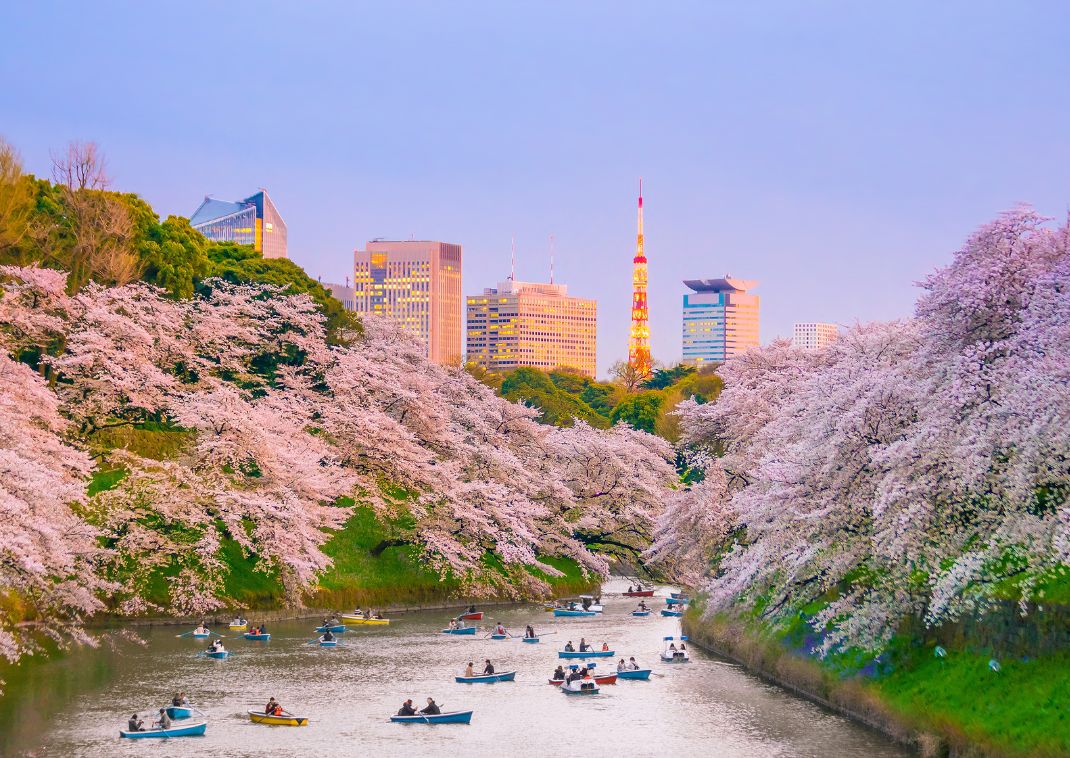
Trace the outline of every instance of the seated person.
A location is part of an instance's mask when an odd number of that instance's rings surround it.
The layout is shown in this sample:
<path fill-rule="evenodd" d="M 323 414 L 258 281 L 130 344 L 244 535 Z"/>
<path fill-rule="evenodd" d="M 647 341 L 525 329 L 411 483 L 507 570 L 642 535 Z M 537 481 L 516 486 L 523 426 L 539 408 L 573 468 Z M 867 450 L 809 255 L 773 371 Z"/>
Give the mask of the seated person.
<path fill-rule="evenodd" d="M 333 633 L 328 628 L 321 637 L 321 641 L 334 641 L 335 637 Z"/>
<path fill-rule="evenodd" d="M 627 669 L 624 659 L 620 659 L 620 660 L 617 665 L 617 672 L 624 671 Z"/>
<path fill-rule="evenodd" d="M 483 673 L 485 675 L 492 675 L 495 673 L 495 669 L 493 665 L 489 659 L 485 659 L 485 667 Z"/>
<path fill-rule="evenodd" d="M 586 652 L 591 650 L 591 646 L 586 642 L 584 638 L 581 638 L 579 650 L 581 652 Z"/>
<path fill-rule="evenodd" d="M 284 716 L 285 712 L 280 703 L 276 703 L 271 714 L 278 717 Z"/>
<path fill-rule="evenodd" d="M 414 707 L 411 699 L 407 699 L 403 704 L 396 715 L 403 716 L 411 716 L 416 715 L 416 711 Z"/>
<path fill-rule="evenodd" d="M 154 722 L 153 726 L 163 730 L 170 728 L 171 724 L 171 720 L 164 708 L 160 708 L 157 720 Z"/>
<path fill-rule="evenodd" d="M 266 714 L 273 714 L 275 709 L 278 704 L 275 698 L 272 696 L 265 707 L 264 712 Z"/>
<path fill-rule="evenodd" d="M 469 662 L 465 668 L 464 677 L 475 677 L 474 670 L 474 666 L 472 662 Z"/>
<path fill-rule="evenodd" d="M 428 705 L 419 712 L 424 715 L 437 715 L 441 713 L 441 711 L 439 707 L 432 698 L 428 697 L 427 700 Z"/>
<path fill-rule="evenodd" d="M 610 650 L 609 645 L 608 647 L 608 642 L 604 641 L 601 649 L 602 649 L 603 652 L 606 652 Z"/>
<path fill-rule="evenodd" d="M 449 623 L 449 627 L 447 627 L 451 630 L 455 630 L 458 629 L 458 620 L 456 619 L 451 619 Z"/>
<path fill-rule="evenodd" d="M 533 627 L 531 625 L 527 625 L 525 629 L 525 638 L 531 639 L 536 637 Z"/>
<path fill-rule="evenodd" d="M 128 722 L 128 731 L 135 732 L 143 731 L 143 721 L 138 716 L 138 714 L 134 713 Z"/>
<path fill-rule="evenodd" d="M 629 664 L 631 669 L 634 670 L 638 670 L 640 669 L 639 665 L 635 661 L 634 657 L 630 657 L 629 660 Z"/>
<path fill-rule="evenodd" d="M 551 678 L 554 680 L 565 680 L 566 674 L 562 666 L 558 665 L 553 674 Z"/>
<path fill-rule="evenodd" d="M 564 648 L 565 653 L 566 652 L 575 652 L 575 649 L 572 642 L 570 641 L 569 640 Z"/>

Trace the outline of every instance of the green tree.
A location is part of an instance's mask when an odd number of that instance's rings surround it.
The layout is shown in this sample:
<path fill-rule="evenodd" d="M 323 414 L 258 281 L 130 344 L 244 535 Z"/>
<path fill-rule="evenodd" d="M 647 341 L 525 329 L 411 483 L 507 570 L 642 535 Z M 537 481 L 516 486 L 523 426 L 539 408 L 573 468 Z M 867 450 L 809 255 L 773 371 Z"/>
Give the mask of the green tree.
<path fill-rule="evenodd" d="M 663 402 L 663 396 L 658 391 L 648 391 L 626 398 L 615 407 L 610 418 L 613 424 L 623 421 L 637 429 L 651 433 L 655 433 L 656 425 Z"/>

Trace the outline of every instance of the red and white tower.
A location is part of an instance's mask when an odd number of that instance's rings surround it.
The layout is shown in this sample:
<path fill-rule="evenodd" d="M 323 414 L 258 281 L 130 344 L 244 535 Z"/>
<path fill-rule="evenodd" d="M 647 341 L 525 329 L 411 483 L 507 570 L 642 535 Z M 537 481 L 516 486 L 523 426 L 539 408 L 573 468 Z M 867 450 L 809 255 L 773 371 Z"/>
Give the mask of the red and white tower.
<path fill-rule="evenodd" d="M 633 260 L 633 289 L 629 346 L 629 363 L 641 377 L 650 376 L 652 366 L 649 336 L 649 315 L 647 299 L 647 260 L 644 253 L 642 181 L 640 177 L 638 204 L 638 229 L 636 254 Z"/>

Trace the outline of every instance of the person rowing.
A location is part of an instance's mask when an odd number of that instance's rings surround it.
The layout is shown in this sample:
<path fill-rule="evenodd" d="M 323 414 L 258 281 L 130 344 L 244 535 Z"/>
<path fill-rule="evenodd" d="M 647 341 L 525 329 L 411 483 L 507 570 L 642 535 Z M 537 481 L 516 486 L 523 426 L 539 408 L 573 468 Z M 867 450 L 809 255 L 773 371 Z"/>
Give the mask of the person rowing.
<path fill-rule="evenodd" d="M 470 605 L 465 612 L 467 614 L 472 614 L 476 613 L 476 606 L 474 605 Z"/>
<path fill-rule="evenodd" d="M 196 635 L 206 635 L 210 634 L 210 631 L 204 623 L 205 622 L 201 622 L 201 624 L 192 632 Z"/>
<path fill-rule="evenodd" d="M 497 622 L 497 625 L 495 630 L 495 634 L 500 635 L 506 635 L 507 633 L 505 628 L 501 622 Z"/>
<path fill-rule="evenodd" d="M 402 705 L 397 714 L 399 716 L 412 716 L 416 715 L 416 709 L 414 708 L 412 699 L 407 699 Z"/>
<path fill-rule="evenodd" d="M 216 639 L 211 642 L 207 652 L 223 652 L 225 649 L 221 639 Z"/>
<path fill-rule="evenodd" d="M 267 703 L 264 709 L 264 713 L 269 715 L 274 714 L 275 709 L 280 705 L 272 695 Z"/>
<path fill-rule="evenodd" d="M 138 714 L 134 712 L 128 722 L 128 731 L 135 732 L 139 732 L 144 730 L 144 724 L 143 720 L 139 718 Z"/>
<path fill-rule="evenodd" d="M 319 640 L 321 642 L 331 642 L 335 640 L 335 637 L 328 627 L 324 633 Z"/>
<path fill-rule="evenodd" d="M 591 650 L 591 646 L 586 642 L 585 638 L 581 638 L 580 642 L 579 651 L 582 652 L 587 652 Z"/>
<path fill-rule="evenodd" d="M 649 609 L 644 600 L 641 600 L 638 607 L 638 610 L 643 611 L 648 611 Z"/>
<path fill-rule="evenodd" d="M 435 702 L 433 698 L 429 697 L 427 699 L 427 706 L 419 711 L 421 715 L 438 715 L 442 713 L 439 707 Z"/>
<path fill-rule="evenodd" d="M 485 659 L 485 667 L 483 671 L 483 675 L 492 675 L 495 673 L 495 669 L 493 665 L 489 659 Z"/>
<path fill-rule="evenodd" d="M 532 625 L 528 624 L 525 629 L 525 635 L 524 635 L 526 639 L 532 639 L 536 638 L 536 635 Z"/>
<path fill-rule="evenodd" d="M 153 726 L 162 730 L 170 729 L 171 724 L 171 720 L 167 713 L 165 708 L 160 708 L 159 711 L 157 720 L 153 722 Z"/>

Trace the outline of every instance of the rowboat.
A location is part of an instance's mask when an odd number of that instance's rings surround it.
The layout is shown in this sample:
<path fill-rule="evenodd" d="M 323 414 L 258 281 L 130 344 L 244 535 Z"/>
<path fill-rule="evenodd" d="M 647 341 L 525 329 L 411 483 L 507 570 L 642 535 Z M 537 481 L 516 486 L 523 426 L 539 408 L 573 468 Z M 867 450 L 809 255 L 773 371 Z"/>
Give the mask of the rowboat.
<path fill-rule="evenodd" d="M 460 711 L 448 712 L 432 715 L 401 716 L 395 715 L 390 717 L 390 720 L 395 723 L 416 723 L 435 724 L 450 723 L 469 724 L 473 715 L 473 711 L 469 710 L 467 711 Z"/>
<path fill-rule="evenodd" d="M 618 677 L 618 673 L 609 673 L 611 674 L 599 675 L 593 675 L 594 682 L 599 685 L 606 684 L 615 684 Z M 560 686 L 566 681 L 563 679 L 549 679 L 548 684 L 556 686 Z"/>
<path fill-rule="evenodd" d="M 643 680 L 649 679 L 651 673 L 651 669 L 627 669 L 616 672 L 620 679 Z"/>
<path fill-rule="evenodd" d="M 464 620 L 471 620 L 475 621 L 482 620 L 484 616 L 484 612 L 480 611 L 475 611 L 477 612 L 463 613 L 459 616 L 459 619 Z"/>
<path fill-rule="evenodd" d="M 503 640 L 508 638 L 508 634 L 500 634 L 497 633 L 490 635 L 490 639 L 495 640 Z"/>
<path fill-rule="evenodd" d="M 555 617 L 587 617 L 597 615 L 594 611 L 575 610 L 556 608 L 552 610 Z"/>
<path fill-rule="evenodd" d="M 218 651 L 210 651 L 206 652 L 206 656 L 210 658 L 219 660 L 226 659 L 229 655 L 229 651 L 223 650 Z"/>
<path fill-rule="evenodd" d="M 232 631 L 245 631 L 248 627 L 248 623 L 246 622 L 238 624 L 233 623 L 229 624 L 229 629 Z"/>
<path fill-rule="evenodd" d="M 188 706 L 167 706 L 166 711 L 169 718 L 173 720 L 182 720 L 192 718 L 194 711 L 193 707 Z"/>
<path fill-rule="evenodd" d="M 522 637 L 523 643 L 536 644 L 540 642 L 540 638 L 536 636 L 534 637 L 526 637 Z"/>
<path fill-rule="evenodd" d="M 197 736 L 205 734 L 207 723 L 203 721 L 197 723 L 177 725 L 173 725 L 166 729 L 153 729 L 141 731 L 136 731 L 120 730 L 119 734 L 121 738 L 165 738 L 185 736 Z"/>
<path fill-rule="evenodd" d="M 593 695 L 598 694 L 599 688 L 593 679 L 581 679 L 563 683 L 560 687 L 561 691 L 569 695 Z"/>
<path fill-rule="evenodd" d="M 463 627 L 452 629 L 449 628 L 441 630 L 443 634 L 456 635 L 474 635 L 478 629 L 474 627 Z"/>
<path fill-rule="evenodd" d="M 319 639 L 319 647 L 337 647 L 339 643 L 338 640 L 329 640 Z"/>
<path fill-rule="evenodd" d="M 690 603 L 690 598 L 684 597 L 672 597 L 670 598 L 665 598 L 666 604 L 670 606 L 673 605 L 686 605 Z"/>
<path fill-rule="evenodd" d="M 665 617 L 683 617 L 683 612 L 679 610 L 667 609 L 662 609 L 660 612 L 661 615 Z"/>
<path fill-rule="evenodd" d="M 210 637 L 210 632 L 203 633 L 199 633 L 193 632 L 190 636 L 195 639 L 202 639 Z"/>
<path fill-rule="evenodd" d="M 610 651 L 595 650 L 593 651 L 586 651 L 582 652 L 578 651 L 558 651 L 558 658 L 586 658 L 607 657 L 611 657 L 615 655 L 615 651 L 609 650 Z"/>
<path fill-rule="evenodd" d="M 360 625 L 387 625 L 390 623 L 390 619 L 369 619 L 362 616 L 358 616 L 343 614 L 340 619 L 347 624 Z"/>
<path fill-rule="evenodd" d="M 644 611 L 637 610 L 632 612 L 631 616 L 632 615 L 636 617 L 645 617 L 650 615 L 650 610 Z"/>
<path fill-rule="evenodd" d="M 288 726 L 304 726 L 308 724 L 308 718 L 293 715 L 286 712 L 278 716 L 256 711 L 247 711 L 252 722 L 271 725 Z"/>
<path fill-rule="evenodd" d="M 654 590 L 637 590 L 624 592 L 623 595 L 627 597 L 652 597 L 654 593 Z"/>
<path fill-rule="evenodd" d="M 270 639 L 271 635 L 270 633 L 256 633 L 246 632 L 243 636 L 245 640 L 262 641 L 266 641 Z"/>
<path fill-rule="evenodd" d="M 516 674 L 515 670 L 510 672 L 506 672 L 468 677 L 462 676 L 456 676 L 454 680 L 458 683 L 490 683 L 510 681 L 514 681 Z"/>
<path fill-rule="evenodd" d="M 314 630 L 318 633 L 324 633 L 329 630 L 331 632 L 336 634 L 339 633 L 344 633 L 346 630 L 346 626 L 343 624 L 336 624 L 338 625 L 324 626 L 319 626 Z"/>

